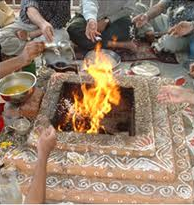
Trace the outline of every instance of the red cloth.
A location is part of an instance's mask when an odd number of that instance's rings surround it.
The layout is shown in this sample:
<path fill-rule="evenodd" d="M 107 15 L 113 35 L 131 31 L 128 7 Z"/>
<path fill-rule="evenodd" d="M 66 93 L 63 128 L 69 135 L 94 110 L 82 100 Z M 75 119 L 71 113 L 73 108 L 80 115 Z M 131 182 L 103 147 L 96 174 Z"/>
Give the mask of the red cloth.
<path fill-rule="evenodd" d="M 4 107 L 5 103 L 0 103 L 0 113 L 1 115 L 4 110 Z"/>
<path fill-rule="evenodd" d="M 4 107 L 5 103 L 0 103 L 0 133 L 2 131 L 5 125 L 4 124 L 4 120 L 2 116 L 1 115 L 4 110 Z"/>
<path fill-rule="evenodd" d="M 3 130 L 4 126 L 4 120 L 2 116 L 0 116 L 0 132 Z"/>

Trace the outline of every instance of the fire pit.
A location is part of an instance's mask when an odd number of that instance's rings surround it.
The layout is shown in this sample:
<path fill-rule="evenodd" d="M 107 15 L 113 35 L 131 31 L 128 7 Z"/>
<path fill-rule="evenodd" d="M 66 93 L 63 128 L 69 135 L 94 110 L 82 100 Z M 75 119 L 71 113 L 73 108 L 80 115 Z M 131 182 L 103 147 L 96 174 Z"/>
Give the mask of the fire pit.
<path fill-rule="evenodd" d="M 128 132 L 129 137 L 130 136 L 135 136 L 135 121 L 134 98 L 134 92 L 133 88 L 127 88 L 121 87 L 123 88 L 120 88 L 121 97 L 120 101 L 119 106 L 113 106 L 111 111 L 107 114 L 101 123 L 102 127 L 104 127 L 104 129 L 99 130 L 99 133 L 104 134 L 102 133 L 107 134 L 114 135 L 115 133 Z M 56 129 L 60 129 L 63 131 L 73 131 L 73 126 L 71 121 L 67 121 L 63 120 L 66 119 L 68 114 L 68 107 L 74 104 L 73 96 L 72 94 L 76 91 L 78 96 L 80 96 L 80 98 L 83 98 L 83 95 L 81 91 L 81 86 L 80 84 L 64 82 L 61 91 L 58 104 L 57 109 L 53 118 L 52 121 L 53 124 Z M 87 85 L 87 87 L 91 87 L 91 85 Z M 87 118 L 85 121 L 87 122 Z"/>
<path fill-rule="evenodd" d="M 58 141 L 55 149 L 49 158 L 47 170 L 48 174 L 47 179 L 47 199 L 55 201 L 71 201 L 81 203 L 193 203 L 193 183 L 189 155 L 186 147 L 183 122 L 179 106 L 176 107 L 172 106 L 168 107 L 160 104 L 156 101 L 156 96 L 161 85 L 170 84 L 171 80 L 156 78 L 146 78 L 133 76 L 127 77 L 115 76 L 114 82 L 117 83 L 107 86 L 116 89 L 113 96 L 119 96 L 116 100 L 109 97 L 111 108 L 108 112 L 103 112 L 103 116 L 98 119 L 96 124 L 92 124 L 93 109 L 88 112 L 84 106 L 84 98 L 90 94 L 89 89 L 96 85 L 95 79 L 85 72 L 79 76 L 75 74 L 68 73 L 61 74 L 57 81 L 54 74 L 51 78 L 41 105 L 40 114 L 37 119 L 39 125 L 45 124 L 38 119 L 43 115 L 47 117 L 57 130 Z M 9 153 L 5 159 L 6 163 L 14 162 L 19 169 L 18 180 L 23 192 L 26 193 L 32 178 L 31 174 L 37 159 L 36 147 L 37 141 L 37 137 L 33 130 L 28 141 L 29 146 L 19 149 L 15 152 Z M 95 108 L 99 108 L 102 101 L 100 97 L 98 104 Z M 89 102 L 98 95 L 93 95 Z M 90 129 L 94 126 L 97 129 Z M 94 110 L 94 114 L 99 113 Z M 103 97 L 108 95 L 99 95 Z"/>

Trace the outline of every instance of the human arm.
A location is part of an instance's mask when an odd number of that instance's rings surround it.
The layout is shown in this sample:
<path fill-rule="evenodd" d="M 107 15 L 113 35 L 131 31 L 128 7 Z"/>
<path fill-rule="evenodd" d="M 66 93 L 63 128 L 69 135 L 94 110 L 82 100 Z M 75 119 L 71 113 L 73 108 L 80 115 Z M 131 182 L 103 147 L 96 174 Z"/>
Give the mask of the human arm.
<path fill-rule="evenodd" d="M 0 78 L 1 78 L 11 73 L 20 69 L 25 66 L 30 64 L 32 60 L 43 52 L 45 45 L 44 47 L 44 43 L 40 42 L 29 42 L 24 49 L 22 53 L 18 56 L 5 61 L 0 63 Z"/>
<path fill-rule="evenodd" d="M 165 1 L 161 1 L 159 2 L 148 10 L 145 14 L 140 14 L 133 18 L 132 22 L 134 22 L 135 23 L 137 28 L 139 28 L 143 26 L 150 21 L 150 20 L 155 18 L 165 11 L 167 6 L 169 6 L 163 2 Z"/>
<path fill-rule="evenodd" d="M 21 40 L 26 41 L 30 39 L 30 40 L 40 36 L 42 35 L 42 31 L 39 29 L 37 29 L 37 30 L 29 32 L 24 30 L 18 30 L 16 33 L 17 37 Z"/>
<path fill-rule="evenodd" d="M 38 5 L 37 0 L 29 0 L 29 3 L 27 9 L 27 15 L 31 22 L 38 26 L 42 32 L 42 33 L 45 37 L 48 42 L 52 42 L 54 37 L 54 29 L 52 25 L 44 19 L 40 13 L 39 13 L 38 9 Z"/>
<path fill-rule="evenodd" d="M 50 153 L 53 149 L 56 144 L 56 134 L 54 129 L 51 125 L 48 129 L 41 128 L 40 132 L 40 136 L 37 147 L 38 151 L 38 156 L 37 165 L 36 165 L 34 177 L 31 185 L 30 190 L 26 198 L 24 203 L 27 204 L 41 204 L 45 203 L 46 189 L 46 172 L 47 160 L 49 156 Z"/>
<path fill-rule="evenodd" d="M 159 90 L 159 94 L 158 94 L 157 98 L 160 103 L 187 103 L 194 104 L 194 91 L 189 89 L 188 89 L 178 86 L 168 85 L 170 86 L 164 86 Z"/>
<path fill-rule="evenodd" d="M 194 29 L 194 22 L 185 21 L 181 21 L 181 22 L 174 26 L 169 29 L 168 33 L 173 36 L 176 37 L 181 37 L 191 33 Z"/>
<path fill-rule="evenodd" d="M 85 33 L 88 39 L 89 39 L 93 42 L 95 42 L 95 37 L 101 34 L 98 31 L 97 17 L 98 13 L 98 0 L 82 0 L 82 13 L 84 17 L 87 22 L 86 28 L 86 32 Z"/>

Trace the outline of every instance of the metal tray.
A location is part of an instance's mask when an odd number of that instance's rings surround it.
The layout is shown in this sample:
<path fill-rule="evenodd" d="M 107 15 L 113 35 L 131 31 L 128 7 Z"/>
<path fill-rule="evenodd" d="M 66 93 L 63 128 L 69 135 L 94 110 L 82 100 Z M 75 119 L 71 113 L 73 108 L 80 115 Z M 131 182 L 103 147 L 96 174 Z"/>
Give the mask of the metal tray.
<path fill-rule="evenodd" d="M 154 62 L 150 61 L 143 61 L 139 62 L 136 62 L 131 64 L 131 69 L 134 74 L 138 75 L 147 76 L 149 77 L 156 76 L 160 75 L 160 70 L 158 64 Z"/>

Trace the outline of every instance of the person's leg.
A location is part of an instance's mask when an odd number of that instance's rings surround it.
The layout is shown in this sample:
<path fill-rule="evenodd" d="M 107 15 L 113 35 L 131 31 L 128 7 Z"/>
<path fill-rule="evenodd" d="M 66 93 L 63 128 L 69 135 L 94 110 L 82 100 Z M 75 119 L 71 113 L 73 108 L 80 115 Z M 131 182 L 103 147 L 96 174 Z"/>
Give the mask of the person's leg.
<path fill-rule="evenodd" d="M 102 43 L 104 48 L 118 48 L 135 49 L 136 46 L 135 45 L 132 41 L 130 43 L 130 28 L 132 24 L 131 23 L 131 19 L 128 17 L 123 17 L 110 24 L 108 28 L 104 31 L 102 33 Z"/>
<path fill-rule="evenodd" d="M 107 43 L 112 40 L 115 41 L 115 39 L 114 39 L 115 37 L 117 41 L 125 41 L 129 40 L 129 34 L 131 23 L 131 21 L 129 17 L 123 17 L 110 24 L 102 33 L 102 42 L 104 47 L 107 47 Z"/>
<path fill-rule="evenodd" d="M 83 16 L 79 14 L 77 14 L 70 22 L 70 23 L 67 29 L 68 32 L 71 40 L 72 41 L 80 47 L 87 50 L 93 49 L 95 47 L 95 43 L 94 43 L 87 38 L 85 34 L 86 29 L 86 25 L 87 23 Z"/>

